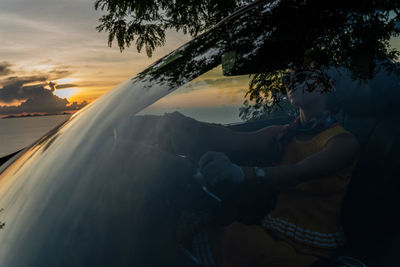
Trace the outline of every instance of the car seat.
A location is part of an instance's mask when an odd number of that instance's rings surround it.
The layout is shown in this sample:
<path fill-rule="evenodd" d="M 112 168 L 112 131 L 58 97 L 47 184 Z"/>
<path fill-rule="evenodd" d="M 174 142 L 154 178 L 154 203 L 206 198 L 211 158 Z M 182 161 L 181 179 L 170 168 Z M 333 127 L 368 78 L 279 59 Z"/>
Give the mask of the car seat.
<path fill-rule="evenodd" d="M 400 232 L 397 227 L 400 221 L 396 213 L 400 208 L 400 185 L 399 174 L 400 158 L 397 154 L 400 148 L 400 77 L 396 71 L 389 71 L 383 68 L 382 63 L 377 66 L 374 78 L 365 82 L 354 81 L 348 71 L 341 69 L 331 70 L 331 76 L 336 82 L 336 94 L 340 111 L 335 116 L 342 126 L 358 138 L 360 145 L 360 151 L 358 161 L 353 173 L 343 208 L 342 221 L 347 238 L 347 245 L 343 253 L 360 259 L 369 266 L 398 266 L 396 249 L 400 248 Z M 392 64 L 395 70 L 398 65 Z"/>

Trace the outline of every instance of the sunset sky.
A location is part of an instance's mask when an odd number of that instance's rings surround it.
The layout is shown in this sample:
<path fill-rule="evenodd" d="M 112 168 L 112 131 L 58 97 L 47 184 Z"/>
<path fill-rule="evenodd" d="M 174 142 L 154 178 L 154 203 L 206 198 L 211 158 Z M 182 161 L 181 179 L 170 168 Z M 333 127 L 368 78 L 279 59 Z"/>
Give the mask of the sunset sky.
<path fill-rule="evenodd" d="M 107 33 L 99 33 L 95 28 L 102 13 L 94 10 L 93 1 L 79 0 L 0 0 L 0 115 L 25 112 L 57 112 L 80 107 L 81 103 L 85 101 L 91 102 L 120 83 L 142 70 L 157 59 L 165 55 L 189 40 L 190 37 L 174 31 L 167 32 L 167 42 L 165 46 L 157 50 L 149 60 L 144 52 L 139 54 L 134 46 L 121 53 L 117 47 L 108 48 L 107 43 Z"/>
<path fill-rule="evenodd" d="M 80 108 L 86 102 L 91 102 L 120 83 L 142 70 L 153 62 L 191 39 L 190 36 L 170 30 L 167 34 L 167 41 L 165 46 L 157 49 L 152 58 L 147 58 L 145 53 L 139 54 L 134 46 L 121 53 L 117 47 L 108 48 L 107 43 L 107 33 L 100 33 L 95 29 L 102 12 L 94 10 L 94 0 L 0 0 L 0 116 L 9 114 L 46 112 L 53 113 Z M 399 38 L 392 42 L 396 47 L 400 46 Z"/>

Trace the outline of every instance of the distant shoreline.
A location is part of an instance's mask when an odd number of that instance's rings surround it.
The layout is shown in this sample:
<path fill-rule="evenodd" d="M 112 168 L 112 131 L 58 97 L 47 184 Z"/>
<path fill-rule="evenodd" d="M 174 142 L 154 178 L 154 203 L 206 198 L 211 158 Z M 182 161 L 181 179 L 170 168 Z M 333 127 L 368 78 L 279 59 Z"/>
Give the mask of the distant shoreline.
<path fill-rule="evenodd" d="M 64 112 L 62 113 L 44 114 L 30 114 L 14 115 L 10 115 L 0 118 L 3 119 L 10 119 L 17 118 L 34 117 L 50 116 L 61 115 L 72 115 L 73 113 Z"/>

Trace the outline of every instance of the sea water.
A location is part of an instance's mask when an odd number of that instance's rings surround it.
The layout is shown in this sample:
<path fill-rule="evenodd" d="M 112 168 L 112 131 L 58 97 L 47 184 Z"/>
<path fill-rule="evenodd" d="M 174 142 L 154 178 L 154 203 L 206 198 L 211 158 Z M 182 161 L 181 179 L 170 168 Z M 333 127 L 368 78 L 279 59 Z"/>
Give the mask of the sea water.
<path fill-rule="evenodd" d="M 30 145 L 51 130 L 60 124 L 66 121 L 71 115 L 55 115 L 51 116 L 46 116 L 28 117 L 16 118 L 0 119 L 0 157 L 2 157 L 17 151 L 25 147 Z"/>

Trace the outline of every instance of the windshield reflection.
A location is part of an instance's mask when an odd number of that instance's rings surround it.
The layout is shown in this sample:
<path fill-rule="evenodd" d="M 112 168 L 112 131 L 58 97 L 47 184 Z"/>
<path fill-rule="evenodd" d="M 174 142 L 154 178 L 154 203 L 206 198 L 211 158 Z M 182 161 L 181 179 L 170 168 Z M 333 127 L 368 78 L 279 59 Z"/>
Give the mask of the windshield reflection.
<path fill-rule="evenodd" d="M 4 209 L 0 214 L 0 221 L 6 224 L 0 231 L 0 266 L 7 266 L 169 266 L 191 266 L 175 239 L 176 210 L 199 206 L 210 201 L 203 191 L 186 190 L 197 170 L 192 161 L 164 148 L 161 141 L 164 131 L 160 124 L 160 116 L 134 116 L 139 112 L 171 92 L 221 64 L 221 57 L 226 51 L 262 45 L 256 39 L 266 31 L 262 26 L 263 12 L 269 9 L 268 5 L 257 7 L 237 16 L 190 42 L 154 64 L 145 71 L 123 83 L 84 109 L 29 148 L 0 174 L 0 208 Z M 188 139 L 187 144 L 192 143 L 185 152 L 196 159 L 198 145 Z M 247 31 L 248 26 L 255 31 Z"/>

